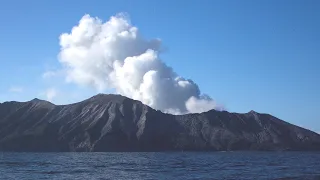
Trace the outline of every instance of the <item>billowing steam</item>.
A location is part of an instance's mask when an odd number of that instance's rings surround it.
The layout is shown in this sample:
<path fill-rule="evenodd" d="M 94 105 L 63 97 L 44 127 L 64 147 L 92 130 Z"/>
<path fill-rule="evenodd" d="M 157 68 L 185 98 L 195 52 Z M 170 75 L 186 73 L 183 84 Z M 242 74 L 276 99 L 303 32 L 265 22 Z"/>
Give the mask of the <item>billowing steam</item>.
<path fill-rule="evenodd" d="M 143 38 L 137 27 L 132 26 L 128 17 L 122 14 L 119 14 L 112 17 L 106 22 L 88 15 L 83 16 L 78 25 L 72 28 L 71 34 L 65 33 L 60 36 L 60 41 L 61 51 L 59 55 L 59 60 L 67 74 L 67 81 L 76 83 L 80 85 L 91 86 L 100 91 L 108 89 L 115 89 L 118 93 L 133 99 L 139 100 L 145 104 L 162 111 L 175 114 L 193 113 L 207 111 L 211 109 L 221 109 L 210 97 L 205 95 L 201 95 L 199 88 L 193 81 L 185 79 L 179 76 L 159 58 L 159 54 L 161 51 L 161 41 L 157 39 L 148 40 Z"/>

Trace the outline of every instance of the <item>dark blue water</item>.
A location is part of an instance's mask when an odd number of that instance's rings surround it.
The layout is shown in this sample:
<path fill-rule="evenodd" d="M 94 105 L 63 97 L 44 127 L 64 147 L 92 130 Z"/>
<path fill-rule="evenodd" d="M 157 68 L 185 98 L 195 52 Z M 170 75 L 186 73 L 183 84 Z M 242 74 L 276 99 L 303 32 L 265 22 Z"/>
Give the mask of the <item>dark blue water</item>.
<path fill-rule="evenodd" d="M 244 180 L 248 179 L 252 180 L 261 179 L 320 179 L 320 153 L 275 152 L 271 153 L 258 152 L 229 152 L 199 153 L 184 153 L 179 153 L 0 153 L 0 179 L 9 180 L 14 179 L 21 180 L 28 179 L 32 180 L 51 179 L 61 180 L 66 179 L 117 179 L 122 180 L 137 179 L 172 179 L 176 180 L 180 179 L 184 180 L 193 179 L 229 179 Z"/>

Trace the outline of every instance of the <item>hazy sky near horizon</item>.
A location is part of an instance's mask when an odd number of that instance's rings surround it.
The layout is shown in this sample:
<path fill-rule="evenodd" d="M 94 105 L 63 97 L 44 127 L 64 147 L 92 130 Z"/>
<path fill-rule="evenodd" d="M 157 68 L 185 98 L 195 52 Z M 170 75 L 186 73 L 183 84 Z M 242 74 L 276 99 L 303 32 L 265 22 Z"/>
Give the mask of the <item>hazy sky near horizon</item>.
<path fill-rule="evenodd" d="M 60 0 L 52 1 L 29 0 L 31 1 L 5 0 L 0 2 L 0 14 L 2 18 L 2 24 L 0 30 L 0 58 L 1 62 L 0 71 L 0 102 L 12 100 L 23 101 L 31 100 L 36 97 L 49 100 L 57 104 L 66 104 L 82 100 L 98 93 L 97 89 L 65 81 L 65 76 L 58 76 L 54 78 L 44 78 L 51 73 L 59 71 L 63 67 L 58 58 L 61 48 L 59 44 L 59 36 L 64 33 L 70 33 L 72 28 L 78 24 L 80 19 L 86 14 L 99 18 L 105 22 L 118 13 L 124 12 L 130 17 L 132 25 L 138 28 L 145 39 L 161 38 L 164 51 L 160 56 L 163 62 L 174 69 L 176 73 L 195 82 L 201 91 L 232 112 L 247 112 L 251 110 L 271 114 L 294 124 L 320 132 L 320 92 L 320 1 L 314 0 L 281 0 L 260 1 L 248 0 L 238 1 L 234 0 L 220 1 L 207 0 L 193 1 L 178 1 L 130 0 L 88 1 L 76 0 L 64 1 Z M 103 90 L 104 93 L 112 93 L 112 90 Z"/>

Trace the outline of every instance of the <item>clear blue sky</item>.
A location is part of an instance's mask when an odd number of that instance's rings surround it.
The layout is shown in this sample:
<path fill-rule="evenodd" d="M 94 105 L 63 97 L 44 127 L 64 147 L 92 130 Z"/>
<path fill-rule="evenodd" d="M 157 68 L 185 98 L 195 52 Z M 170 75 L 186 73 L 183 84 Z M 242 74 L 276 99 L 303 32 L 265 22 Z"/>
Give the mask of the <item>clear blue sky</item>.
<path fill-rule="evenodd" d="M 58 80 L 49 82 L 43 79 L 42 75 L 46 70 L 58 67 L 57 55 L 59 51 L 59 35 L 64 32 L 70 32 L 71 27 L 77 24 L 81 17 L 87 13 L 105 20 L 119 12 L 128 12 L 133 24 L 138 27 L 145 36 L 149 38 L 160 37 L 168 51 L 162 56 L 164 61 L 175 69 L 177 73 L 185 77 L 193 79 L 200 87 L 203 92 L 208 94 L 220 103 L 225 105 L 229 111 L 238 112 L 246 112 L 252 110 L 271 114 L 289 122 L 320 132 L 320 1 L 314 0 L 266 0 L 262 1 L 250 0 L 239 1 L 235 0 L 219 1 L 210 0 L 188 1 L 117 0 L 99 1 L 63 0 L 49 1 L 32 0 L 28 1 L 5 0 L 0 2 L 0 15 L 1 19 L 0 38 L 0 101 L 15 100 L 25 101 L 37 97 L 42 97 L 45 90 L 52 87 L 58 88 L 63 93 L 71 92 L 72 95 L 57 97 L 56 103 L 67 103 L 83 99 L 96 93 L 89 89 L 77 87 L 71 84 L 65 84 Z"/>

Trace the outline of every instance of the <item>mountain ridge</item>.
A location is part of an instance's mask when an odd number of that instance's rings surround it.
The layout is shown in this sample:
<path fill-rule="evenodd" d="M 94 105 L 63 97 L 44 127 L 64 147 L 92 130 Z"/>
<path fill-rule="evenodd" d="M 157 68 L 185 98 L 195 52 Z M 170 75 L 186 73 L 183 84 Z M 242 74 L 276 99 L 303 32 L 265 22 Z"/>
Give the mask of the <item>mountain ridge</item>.
<path fill-rule="evenodd" d="M 211 110 L 206 112 L 181 115 L 175 115 L 163 113 L 148 106 L 139 101 L 131 99 L 121 95 L 99 94 L 80 102 L 66 105 L 56 105 L 44 100 L 35 99 L 25 102 L 15 102 L 15 101 L 0 103 L 0 151 L 52 151 L 57 152 L 64 151 L 178 151 L 182 150 L 191 151 L 260 150 L 320 150 L 320 135 L 314 132 L 279 119 L 269 114 L 264 114 L 251 111 L 244 113 L 230 113 L 226 111 Z"/>
<path fill-rule="evenodd" d="M 65 106 L 77 104 L 85 101 L 97 99 L 105 96 L 115 96 L 130 100 L 142 103 L 143 105 L 150 107 L 152 110 L 153 108 L 145 104 L 144 104 L 140 101 L 139 100 L 135 100 L 131 98 L 118 94 L 106 94 L 100 93 L 98 94 L 81 101 L 73 103 L 67 104 L 55 104 L 49 101 L 37 98 L 31 99 L 33 100 L 25 101 L 8 101 L 0 102 L 0 104 L 7 103 L 20 103 L 37 102 L 44 102 L 49 103 L 56 106 Z M 272 116 L 272 115 L 267 113 L 263 113 L 257 112 L 253 110 L 251 110 L 247 112 L 240 113 L 227 111 L 228 110 L 223 110 L 219 112 L 225 112 L 223 111 L 230 113 L 242 114 L 253 113 L 264 114 Z M 188 113 L 186 114 L 178 114 L 174 116 L 176 116 L 192 114 L 202 114 L 200 113 Z M 154 109 L 154 110 L 159 111 L 165 114 L 171 114 L 169 113 L 163 112 L 159 110 Z M 212 109 L 204 112 L 213 111 L 217 111 L 219 110 Z M 204 113 L 203 111 L 202 113 Z M 172 113 L 171 115 L 173 115 Z"/>

